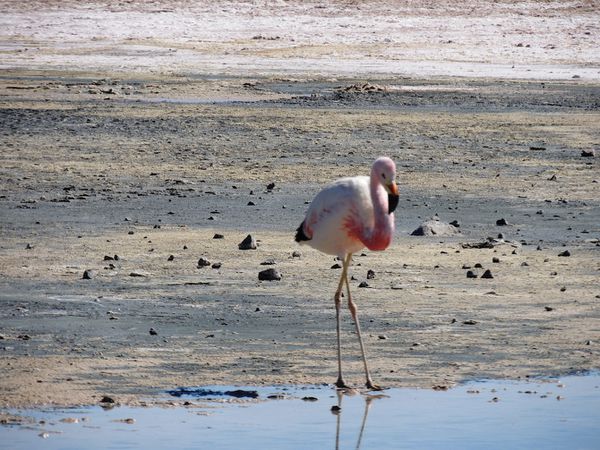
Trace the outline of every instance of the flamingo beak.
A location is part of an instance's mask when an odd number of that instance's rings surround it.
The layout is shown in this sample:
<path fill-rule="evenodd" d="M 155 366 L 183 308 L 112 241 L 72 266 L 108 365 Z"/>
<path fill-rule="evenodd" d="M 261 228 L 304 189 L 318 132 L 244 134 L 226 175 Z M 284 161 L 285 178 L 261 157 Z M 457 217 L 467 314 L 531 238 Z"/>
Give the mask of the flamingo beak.
<path fill-rule="evenodd" d="M 386 186 L 388 193 L 388 215 L 394 212 L 398 204 L 399 200 L 399 191 L 396 183 L 392 181 L 391 183 Z"/>

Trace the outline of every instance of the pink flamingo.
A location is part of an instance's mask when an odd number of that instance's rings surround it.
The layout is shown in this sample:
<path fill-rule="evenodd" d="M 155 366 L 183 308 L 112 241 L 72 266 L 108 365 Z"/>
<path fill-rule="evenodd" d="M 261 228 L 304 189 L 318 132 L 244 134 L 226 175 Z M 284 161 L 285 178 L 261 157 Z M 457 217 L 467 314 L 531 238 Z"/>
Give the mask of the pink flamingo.
<path fill-rule="evenodd" d="M 342 376 L 340 326 L 341 292 L 345 283 L 348 299 L 348 306 L 355 324 L 365 370 L 367 388 L 377 390 L 382 389 L 373 383 L 368 368 L 357 312 L 357 305 L 352 301 L 348 278 L 348 268 L 352 258 L 352 254 L 366 247 L 371 250 L 380 251 L 385 250 L 391 242 L 394 230 L 394 211 L 398 203 L 399 197 L 398 188 L 395 182 L 396 166 L 390 158 L 380 157 L 373 164 L 370 177 L 362 176 L 343 178 L 332 183 L 319 192 L 312 202 L 302 223 L 297 230 L 295 240 L 300 243 L 304 243 L 324 253 L 338 256 L 343 262 L 342 272 L 334 298 L 336 307 L 337 337 L 338 378 L 335 384 L 340 388 L 347 388 Z"/>

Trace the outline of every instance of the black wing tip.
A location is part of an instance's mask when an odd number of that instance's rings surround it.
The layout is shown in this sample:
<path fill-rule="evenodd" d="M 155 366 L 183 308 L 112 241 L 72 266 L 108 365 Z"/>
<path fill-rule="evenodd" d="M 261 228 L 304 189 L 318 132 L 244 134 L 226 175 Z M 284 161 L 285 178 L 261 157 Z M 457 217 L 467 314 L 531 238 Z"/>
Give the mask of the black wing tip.
<path fill-rule="evenodd" d="M 296 231 L 295 240 L 297 242 L 305 241 L 309 241 L 310 239 L 304 232 L 304 222 L 302 222 Z"/>

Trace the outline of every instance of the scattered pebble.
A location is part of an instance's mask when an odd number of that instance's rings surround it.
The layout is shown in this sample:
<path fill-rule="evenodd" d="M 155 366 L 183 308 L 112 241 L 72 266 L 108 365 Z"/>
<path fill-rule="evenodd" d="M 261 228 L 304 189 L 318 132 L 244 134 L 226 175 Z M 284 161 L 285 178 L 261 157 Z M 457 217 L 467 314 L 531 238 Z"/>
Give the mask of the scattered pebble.
<path fill-rule="evenodd" d="M 389 338 L 385 335 L 380 335 L 379 334 L 378 339 L 382 340 L 386 340 Z"/>
<path fill-rule="evenodd" d="M 375 272 L 372 270 L 370 268 L 367 272 L 367 279 L 374 279 L 375 277 Z"/>
<path fill-rule="evenodd" d="M 275 265 L 276 263 L 274 259 L 272 258 L 270 258 L 260 263 L 260 265 L 266 266 L 267 265 Z"/>
<path fill-rule="evenodd" d="M 369 287 L 369 285 L 366 281 L 362 281 L 358 286 L 360 288 L 365 288 Z"/>
<path fill-rule="evenodd" d="M 271 183 L 269 183 L 266 188 L 269 191 L 273 190 L 275 186 L 275 183 L 273 182 Z"/>
<path fill-rule="evenodd" d="M 544 309 L 545 307 L 545 311 L 549 312 L 554 310 L 554 308 L 549 306 L 545 306 Z"/>
<path fill-rule="evenodd" d="M 338 263 L 336 263 L 332 265 L 331 268 L 332 269 L 340 269 L 343 267 Z"/>
<path fill-rule="evenodd" d="M 570 251 L 568 250 L 566 250 L 558 254 L 559 257 L 570 257 L 571 255 Z"/>
<path fill-rule="evenodd" d="M 255 203 L 253 201 L 249 201 L 247 204 L 247 206 L 255 206 Z"/>
<path fill-rule="evenodd" d="M 242 242 L 238 244 L 238 248 L 241 250 L 245 250 L 256 249 L 257 247 L 255 239 L 249 234 L 246 237 Z"/>
<path fill-rule="evenodd" d="M 95 271 L 88 269 L 89 270 L 85 270 L 83 273 L 82 279 L 90 279 L 94 278 L 95 274 Z"/>
<path fill-rule="evenodd" d="M 476 325 L 478 322 L 474 320 L 470 319 L 463 321 L 463 324 L 466 325 Z"/>
<path fill-rule="evenodd" d="M 213 237 L 213 239 L 224 239 L 224 235 L 223 234 L 215 233 Z"/>
<path fill-rule="evenodd" d="M 582 150 L 581 155 L 581 157 L 594 157 L 595 155 L 595 151 L 592 149 L 588 150 Z"/>
<path fill-rule="evenodd" d="M 292 252 L 292 257 L 295 258 L 300 258 L 301 256 L 301 252 L 297 251 L 293 251 L 295 252 Z"/>
<path fill-rule="evenodd" d="M 492 279 L 494 278 L 490 270 L 488 268 L 483 274 L 481 277 L 482 278 L 488 279 Z"/>
<path fill-rule="evenodd" d="M 208 266 L 212 265 L 210 264 L 212 263 L 203 257 L 200 257 L 197 263 L 197 267 L 200 268 Z"/>
<path fill-rule="evenodd" d="M 150 328 L 149 330 L 149 334 L 154 336 L 158 335 L 158 333 L 154 328 Z"/>
<path fill-rule="evenodd" d="M 477 278 L 477 274 L 474 272 L 470 270 L 468 272 L 467 270 L 466 277 L 469 278 Z"/>
<path fill-rule="evenodd" d="M 455 226 L 441 221 L 436 217 L 425 221 L 417 228 L 411 233 L 411 236 L 450 236 L 460 234 L 460 230 Z"/>
<path fill-rule="evenodd" d="M 331 411 L 332 413 L 337 415 L 338 414 L 341 412 L 341 407 L 337 405 L 335 405 L 331 407 Z"/>
<path fill-rule="evenodd" d="M 111 397 L 106 395 L 101 398 L 100 403 L 113 404 L 115 403 L 115 400 Z"/>
<path fill-rule="evenodd" d="M 282 278 L 280 274 L 277 270 L 273 268 L 269 268 L 259 272 L 258 277 L 259 280 L 266 281 L 278 281 Z"/>
<path fill-rule="evenodd" d="M 167 259 L 169 261 L 173 261 L 175 259 L 174 255 L 171 254 Z"/>
<path fill-rule="evenodd" d="M 134 271 L 129 274 L 130 277 L 147 277 L 147 274 L 139 271 Z"/>
<path fill-rule="evenodd" d="M 500 259 L 497 257 L 493 257 L 492 260 L 493 263 L 500 263 Z"/>
<path fill-rule="evenodd" d="M 221 262 L 215 262 L 217 263 L 213 263 L 211 267 L 213 269 L 217 269 L 221 268 L 222 264 Z"/>
<path fill-rule="evenodd" d="M 318 401 L 318 399 L 317 397 L 309 396 L 305 396 L 304 398 L 303 396 L 301 400 L 310 402 L 314 402 Z"/>
<path fill-rule="evenodd" d="M 508 224 L 508 222 L 503 218 L 496 220 L 496 225 L 499 226 L 507 226 Z"/>

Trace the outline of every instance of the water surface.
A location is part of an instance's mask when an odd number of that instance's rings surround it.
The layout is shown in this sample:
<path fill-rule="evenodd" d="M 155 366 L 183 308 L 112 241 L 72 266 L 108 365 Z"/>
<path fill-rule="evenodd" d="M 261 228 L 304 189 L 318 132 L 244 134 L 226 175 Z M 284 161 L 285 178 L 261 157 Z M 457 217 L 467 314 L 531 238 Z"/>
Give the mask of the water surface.
<path fill-rule="evenodd" d="M 131 449 L 135 448 L 224 449 L 304 449 L 308 448 L 357 449 L 407 448 L 452 449 L 524 449 L 541 448 L 564 449 L 600 449 L 600 374 L 590 375 L 524 382 L 504 381 L 483 381 L 467 383 L 445 391 L 418 389 L 391 389 L 380 393 L 350 395 L 339 393 L 327 386 L 255 387 L 204 386 L 201 390 L 178 391 L 171 398 L 179 402 L 188 401 L 192 406 L 170 408 L 160 407 L 117 407 L 106 410 L 99 407 L 70 409 L 22 410 L 9 412 L 35 419 L 31 425 L 6 426 L 0 427 L 0 448 L 13 449 Z M 239 390 L 258 393 L 257 399 L 252 395 L 223 395 L 227 391 Z M 337 414 L 331 407 L 341 407 Z"/>

